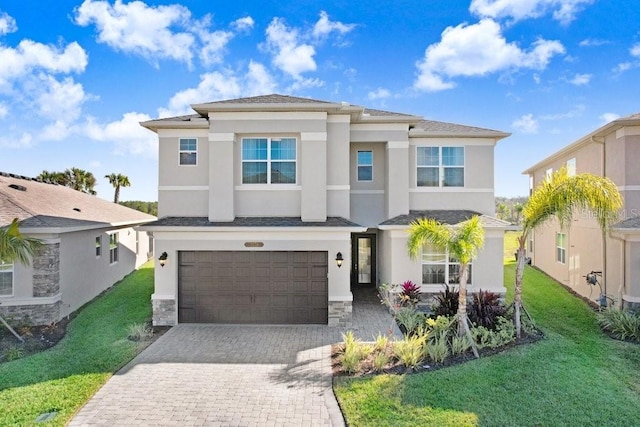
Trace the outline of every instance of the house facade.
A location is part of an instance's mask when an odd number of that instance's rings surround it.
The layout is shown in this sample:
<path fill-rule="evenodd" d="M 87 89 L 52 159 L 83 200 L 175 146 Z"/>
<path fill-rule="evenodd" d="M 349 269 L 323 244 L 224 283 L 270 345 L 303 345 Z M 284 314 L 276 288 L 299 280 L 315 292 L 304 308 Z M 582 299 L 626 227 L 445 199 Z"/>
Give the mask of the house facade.
<path fill-rule="evenodd" d="M 152 255 L 153 242 L 146 232 L 136 230 L 136 226 L 155 220 L 155 217 L 133 210 L 63 186 L 38 181 L 25 177 L 0 173 L 0 226 L 7 226 L 15 218 L 19 218 L 21 234 L 42 240 L 43 244 L 28 266 L 0 262 L 0 316 L 16 324 L 24 323 L 39 325 L 55 322 L 72 313 L 148 260 Z"/>
<path fill-rule="evenodd" d="M 504 292 L 502 274 L 502 243 L 506 223 L 494 219 L 494 146 L 508 133 L 426 120 L 417 116 L 369 109 L 354 105 L 278 95 L 267 95 L 192 105 L 195 114 L 148 121 L 141 125 L 157 133 L 159 141 L 159 220 L 143 227 L 154 234 L 156 253 L 163 255 L 163 266 L 155 269 L 154 324 L 173 324 L 184 322 L 259 323 L 317 323 L 335 326 L 350 324 L 354 287 L 415 281 L 426 293 L 441 291 L 443 283 L 457 281 L 457 263 L 446 254 L 426 250 L 421 260 L 410 260 L 406 249 L 408 224 L 418 217 L 433 217 L 452 224 L 480 214 L 488 232 L 485 247 L 472 267 L 472 288 Z"/>
<path fill-rule="evenodd" d="M 554 278 L 588 299 L 598 301 L 601 293 L 600 286 L 587 283 L 585 276 L 592 271 L 603 271 L 603 277 L 599 279 L 603 293 L 609 297 L 608 303 L 614 302 L 625 307 L 640 308 L 640 272 L 637 267 L 640 263 L 640 168 L 636 165 L 640 155 L 640 113 L 612 121 L 541 161 L 522 173 L 530 175 L 530 185 L 533 189 L 559 168 L 566 167 L 569 173 L 589 173 L 610 178 L 617 186 L 623 197 L 624 204 L 619 216 L 619 222 L 606 232 L 603 245 L 603 235 L 595 219 L 586 212 L 577 212 L 570 227 L 562 231 L 556 222 L 539 228 L 534 232 L 529 244 L 529 252 L 533 263 Z"/>

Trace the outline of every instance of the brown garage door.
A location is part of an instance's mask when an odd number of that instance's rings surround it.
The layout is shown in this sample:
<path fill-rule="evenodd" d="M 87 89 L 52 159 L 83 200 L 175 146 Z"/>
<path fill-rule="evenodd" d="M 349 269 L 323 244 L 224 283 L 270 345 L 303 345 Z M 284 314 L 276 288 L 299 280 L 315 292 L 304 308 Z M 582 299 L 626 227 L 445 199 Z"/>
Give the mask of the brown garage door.
<path fill-rule="evenodd" d="M 327 252 L 243 251 L 184 251 L 179 253 L 178 306 L 179 323 L 233 323 L 256 324 L 326 324 L 328 319 L 328 307 Z"/>

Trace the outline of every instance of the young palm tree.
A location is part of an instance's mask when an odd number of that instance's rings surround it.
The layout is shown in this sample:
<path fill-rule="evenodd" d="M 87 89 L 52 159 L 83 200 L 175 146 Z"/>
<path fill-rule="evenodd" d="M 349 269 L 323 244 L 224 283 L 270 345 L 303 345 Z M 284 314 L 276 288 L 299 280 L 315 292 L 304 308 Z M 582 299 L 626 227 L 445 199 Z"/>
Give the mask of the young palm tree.
<path fill-rule="evenodd" d="M 96 182 L 95 176 L 90 172 L 74 167 L 70 169 L 65 169 L 64 174 L 66 181 L 65 185 L 79 191 L 94 195 L 97 193 L 94 189 Z"/>
<path fill-rule="evenodd" d="M 522 234 L 517 238 L 519 242 L 514 289 L 515 293 L 514 299 L 516 332 L 518 339 L 521 335 L 522 283 L 524 271 L 526 243 L 532 231 L 541 225 L 554 218 L 558 220 L 561 228 L 565 228 L 570 225 L 575 212 L 579 210 L 591 212 L 598 222 L 602 231 L 603 246 L 606 235 L 606 230 L 617 218 L 618 211 L 622 206 L 622 198 L 615 183 L 608 178 L 585 173 L 571 176 L 562 168 L 554 173 L 550 178 L 537 187 L 522 209 Z"/>
<path fill-rule="evenodd" d="M 8 226 L 0 227 L 0 264 L 10 264 L 18 262 L 24 265 L 28 265 L 31 258 L 42 243 L 40 240 L 22 235 L 19 230 L 19 222 L 16 217 Z M 14 331 L 2 317 L 0 317 L 0 322 L 4 324 L 19 340 L 23 341 L 21 337 Z"/>
<path fill-rule="evenodd" d="M 104 176 L 109 180 L 109 183 L 113 186 L 115 190 L 114 199 L 114 203 L 118 203 L 119 201 L 120 187 L 128 187 L 131 185 L 129 179 L 126 175 L 112 173 Z"/>
<path fill-rule="evenodd" d="M 475 357 L 479 357 L 475 344 L 472 338 L 467 319 L 467 283 L 470 263 L 476 258 L 479 251 L 484 246 L 484 230 L 477 215 L 470 219 L 454 226 L 439 223 L 431 219 L 423 219 L 413 222 L 410 226 L 409 231 L 408 248 L 410 256 L 416 260 L 425 242 L 437 247 L 446 249 L 448 253 L 457 259 L 460 264 L 459 293 L 459 302 L 457 316 L 459 336 L 467 335 L 470 339 Z"/>

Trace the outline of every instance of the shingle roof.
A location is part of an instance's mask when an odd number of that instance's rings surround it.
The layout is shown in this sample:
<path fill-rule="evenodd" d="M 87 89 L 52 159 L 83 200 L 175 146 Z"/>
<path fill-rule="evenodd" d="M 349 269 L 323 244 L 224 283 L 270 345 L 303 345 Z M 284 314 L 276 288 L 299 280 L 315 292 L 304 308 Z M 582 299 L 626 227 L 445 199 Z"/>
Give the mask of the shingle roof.
<path fill-rule="evenodd" d="M 509 135 L 504 132 L 471 126 L 457 124 L 430 120 L 422 120 L 412 128 L 426 133 L 430 133 L 438 135 L 457 134 L 463 134 L 468 135 L 470 134 L 504 136 Z"/>
<path fill-rule="evenodd" d="M 388 111 L 365 108 L 363 112 L 364 115 L 379 117 L 416 117 L 416 116 L 409 114 L 394 112 L 390 112 Z"/>
<path fill-rule="evenodd" d="M 330 102 L 308 98 L 296 97 L 287 95 L 273 94 L 264 95 L 240 98 L 203 103 L 202 105 L 213 104 L 291 104 L 299 104 L 320 103 L 333 104 Z"/>
<path fill-rule="evenodd" d="M 640 229 L 640 216 L 636 215 L 623 221 L 617 223 L 612 226 L 612 228 L 617 229 Z"/>
<path fill-rule="evenodd" d="M 51 228 L 104 227 L 108 225 L 139 224 L 155 220 L 153 216 L 63 186 L 37 181 L 33 179 L 4 173 L 0 173 L 0 226 L 8 225 L 14 218 L 20 219 L 22 228 Z"/>
<path fill-rule="evenodd" d="M 429 218 L 444 224 L 454 225 L 467 220 L 475 216 L 479 216 L 483 226 L 488 227 L 509 227 L 510 223 L 470 210 L 411 210 L 408 215 L 400 215 L 382 222 L 380 225 L 385 226 L 393 225 L 406 226 L 419 219 Z"/>
<path fill-rule="evenodd" d="M 303 222 L 300 217 L 236 217 L 233 221 L 227 222 L 213 222 L 209 221 L 208 217 L 163 217 L 163 218 L 145 225 L 147 227 L 360 227 L 362 226 L 340 217 L 327 217 L 326 222 Z"/>

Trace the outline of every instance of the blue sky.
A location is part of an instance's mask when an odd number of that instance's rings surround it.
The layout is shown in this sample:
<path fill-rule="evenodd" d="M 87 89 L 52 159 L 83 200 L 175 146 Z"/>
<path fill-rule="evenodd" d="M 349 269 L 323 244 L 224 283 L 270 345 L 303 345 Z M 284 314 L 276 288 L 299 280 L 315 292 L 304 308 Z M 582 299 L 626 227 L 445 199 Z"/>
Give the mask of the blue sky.
<path fill-rule="evenodd" d="M 512 136 L 497 144 L 495 170 L 497 196 L 526 195 L 529 181 L 521 171 L 614 118 L 640 112 L 640 7 L 629 7 L 630 3 L 599 0 L 451 0 L 378 2 L 314 1 L 145 1 L 54 1 L 45 6 L 38 0 L 0 2 L 0 170 L 30 176 L 74 166 L 91 171 L 98 179 L 98 196 L 110 199 L 114 190 L 102 176 L 114 172 L 129 175 L 133 187 L 122 189 L 121 200 L 157 200 L 157 136 L 139 126 L 138 121 L 190 112 L 189 104 L 269 93 L 281 93 L 421 115 L 429 119 L 465 124 L 511 132 Z"/>

